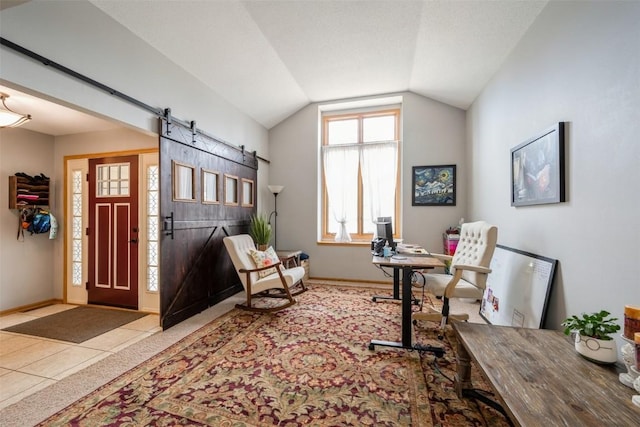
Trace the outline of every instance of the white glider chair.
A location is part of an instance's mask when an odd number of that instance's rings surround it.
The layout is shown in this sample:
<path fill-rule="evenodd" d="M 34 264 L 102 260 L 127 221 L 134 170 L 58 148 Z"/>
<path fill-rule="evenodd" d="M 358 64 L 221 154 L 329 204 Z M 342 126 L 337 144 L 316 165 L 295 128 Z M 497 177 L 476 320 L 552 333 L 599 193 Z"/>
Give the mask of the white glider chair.
<path fill-rule="evenodd" d="M 247 310 L 265 312 L 272 312 L 280 310 L 295 304 L 294 296 L 307 290 L 302 279 L 305 273 L 303 266 L 284 269 L 274 250 L 270 248 L 265 252 L 257 251 L 253 239 L 247 234 L 228 236 L 223 239 L 224 244 L 246 292 L 246 304 L 237 304 L 236 307 Z M 260 296 L 282 298 L 289 300 L 284 304 L 274 307 L 259 308 L 252 305 L 252 296 Z M 292 288 L 297 290 L 292 292 Z"/>
<path fill-rule="evenodd" d="M 431 254 L 435 257 L 451 262 L 450 269 L 451 274 L 425 274 L 425 285 L 436 297 L 443 297 L 443 306 L 441 312 L 432 307 L 427 307 L 426 311 L 415 312 L 411 315 L 415 326 L 419 320 L 440 322 L 440 330 L 442 331 L 449 320 L 462 321 L 467 321 L 469 317 L 467 313 L 459 314 L 450 314 L 449 299 L 454 298 L 482 299 L 486 284 L 487 276 L 491 272 L 490 265 L 497 241 L 497 227 L 482 221 L 470 223 L 464 223 L 461 228 L 459 243 L 453 256 L 440 254 Z"/>

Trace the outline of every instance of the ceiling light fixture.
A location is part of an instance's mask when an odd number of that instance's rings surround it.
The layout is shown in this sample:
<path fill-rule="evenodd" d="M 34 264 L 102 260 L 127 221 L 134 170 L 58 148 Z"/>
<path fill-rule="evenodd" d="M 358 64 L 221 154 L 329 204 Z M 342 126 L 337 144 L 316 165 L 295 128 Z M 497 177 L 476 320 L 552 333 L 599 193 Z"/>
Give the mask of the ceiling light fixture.
<path fill-rule="evenodd" d="M 25 123 L 31 119 L 31 115 L 27 114 L 26 115 L 17 113 L 9 109 L 6 105 L 6 100 L 10 95 L 0 92 L 0 98 L 2 102 L 2 106 L 0 108 L 0 128 L 13 127 L 17 127 Z"/>

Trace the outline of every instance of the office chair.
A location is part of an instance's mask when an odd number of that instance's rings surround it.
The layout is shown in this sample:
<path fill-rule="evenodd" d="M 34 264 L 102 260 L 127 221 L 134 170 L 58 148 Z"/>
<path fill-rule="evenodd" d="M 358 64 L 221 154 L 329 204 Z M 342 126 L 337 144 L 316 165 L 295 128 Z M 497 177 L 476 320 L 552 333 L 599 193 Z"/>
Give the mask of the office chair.
<path fill-rule="evenodd" d="M 464 223 L 461 228 L 459 242 L 453 256 L 440 254 L 431 254 L 442 260 L 451 262 L 450 270 L 451 274 L 425 274 L 425 287 L 437 297 L 443 297 L 443 306 L 441 312 L 433 307 L 427 307 L 427 311 L 416 312 L 412 314 L 413 325 L 417 325 L 417 320 L 423 320 L 440 322 L 440 339 L 445 326 L 450 320 L 459 321 L 468 321 L 469 314 L 450 314 L 449 298 L 459 298 L 482 299 L 488 274 L 491 272 L 490 265 L 497 241 L 497 227 L 482 221 L 470 223 Z"/>
<path fill-rule="evenodd" d="M 223 240 L 226 249 L 229 254 L 236 271 L 246 292 L 246 304 L 236 304 L 237 308 L 253 311 L 264 312 L 272 312 L 280 310 L 295 304 L 294 296 L 307 290 L 303 280 L 305 272 L 304 267 L 283 268 L 281 263 L 274 251 L 257 252 L 253 239 L 247 234 L 241 235 L 227 236 Z M 288 301 L 284 304 L 274 307 L 259 308 L 252 305 L 252 296 L 258 296 L 282 298 Z M 260 262 L 255 260 L 265 259 L 265 257 L 269 258 L 267 262 Z M 273 252 L 271 257 L 269 257 L 269 252 Z M 295 289 L 294 293 L 290 289 Z"/>

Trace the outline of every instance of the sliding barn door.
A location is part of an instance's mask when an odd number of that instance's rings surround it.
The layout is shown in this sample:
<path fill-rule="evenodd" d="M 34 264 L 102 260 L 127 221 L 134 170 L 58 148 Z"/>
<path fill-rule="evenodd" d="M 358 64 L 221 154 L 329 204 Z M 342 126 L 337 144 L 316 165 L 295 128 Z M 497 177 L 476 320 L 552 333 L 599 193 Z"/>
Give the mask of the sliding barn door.
<path fill-rule="evenodd" d="M 163 330 L 242 290 L 240 282 L 222 242 L 223 237 L 247 232 L 251 215 L 255 212 L 255 199 L 257 179 L 257 160 L 255 156 L 179 124 L 167 117 L 161 119 L 160 158 L 161 178 L 160 207 L 162 220 L 160 289 L 161 321 Z"/>

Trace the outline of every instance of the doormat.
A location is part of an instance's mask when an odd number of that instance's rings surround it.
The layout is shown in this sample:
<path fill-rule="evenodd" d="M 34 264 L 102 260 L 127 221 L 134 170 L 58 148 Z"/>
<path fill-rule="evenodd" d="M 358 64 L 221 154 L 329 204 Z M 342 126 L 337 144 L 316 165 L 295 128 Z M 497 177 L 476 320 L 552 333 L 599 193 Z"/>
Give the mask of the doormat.
<path fill-rule="evenodd" d="M 68 310 L 2 329 L 4 331 L 17 333 L 76 343 L 80 343 L 143 317 L 145 313 L 112 309 L 80 306 Z"/>

